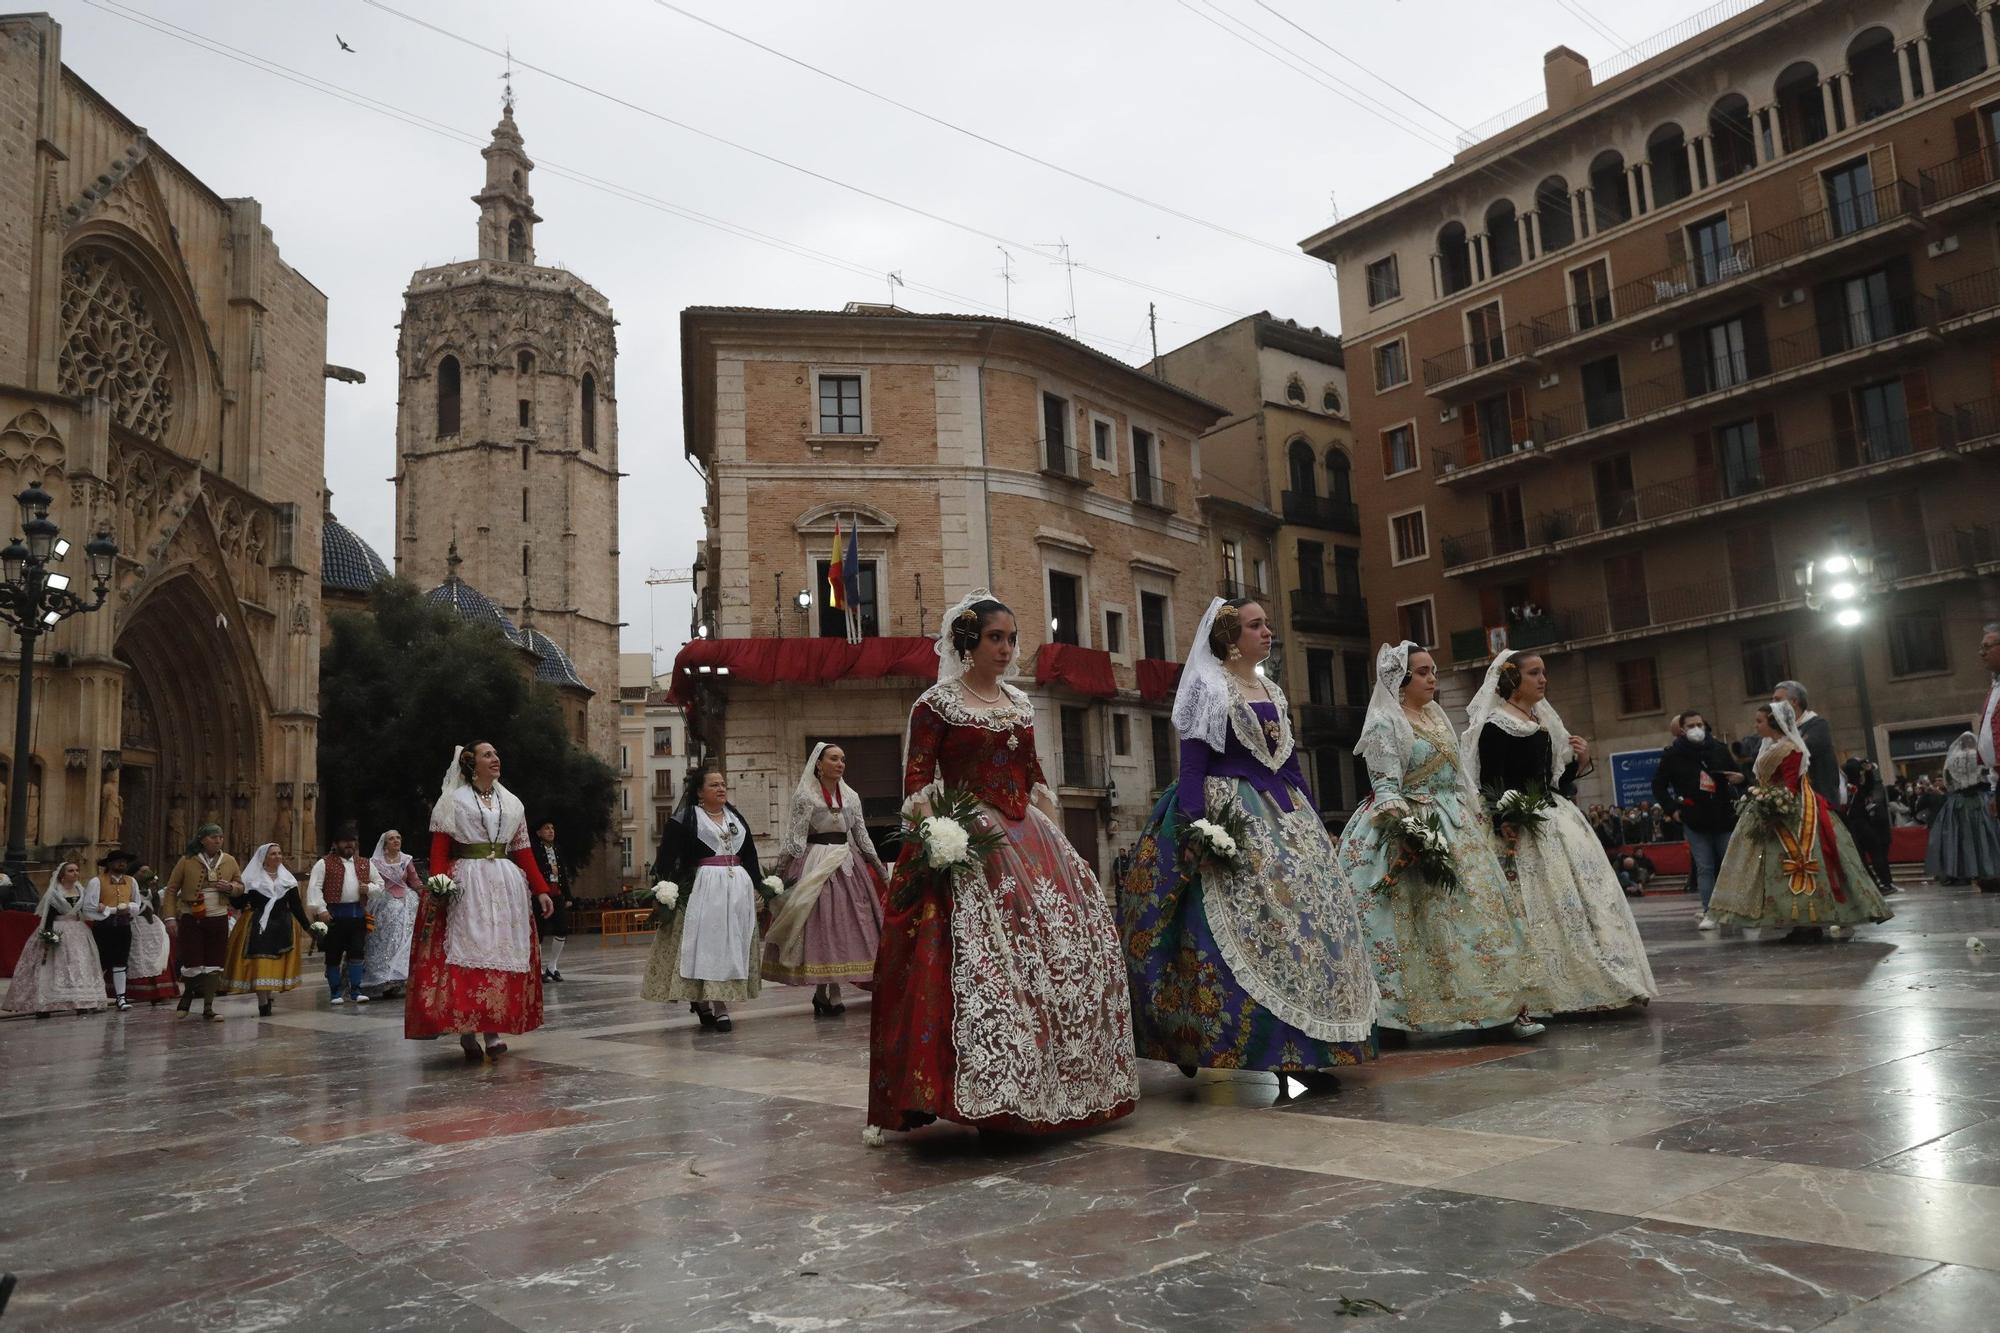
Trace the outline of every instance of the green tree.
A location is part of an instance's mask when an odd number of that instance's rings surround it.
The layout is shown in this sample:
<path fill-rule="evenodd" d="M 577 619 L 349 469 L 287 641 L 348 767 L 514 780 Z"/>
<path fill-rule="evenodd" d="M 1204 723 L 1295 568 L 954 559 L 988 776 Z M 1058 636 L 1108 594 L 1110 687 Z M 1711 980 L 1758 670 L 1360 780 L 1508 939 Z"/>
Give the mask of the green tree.
<path fill-rule="evenodd" d="M 428 817 L 455 746 L 488 740 L 501 752 L 503 783 L 524 803 L 531 828 L 546 818 L 555 821 L 565 858 L 574 866 L 584 866 L 610 833 L 617 779 L 610 766 L 572 743 L 555 690 L 522 670 L 521 651 L 493 627 L 470 624 L 428 600 L 409 582 L 392 579 L 376 586 L 368 612 L 336 612 L 321 666 L 319 748 L 321 806 L 329 825 L 352 818 L 362 829 L 364 852 L 381 830 L 397 827 L 414 855 L 429 855 Z"/>

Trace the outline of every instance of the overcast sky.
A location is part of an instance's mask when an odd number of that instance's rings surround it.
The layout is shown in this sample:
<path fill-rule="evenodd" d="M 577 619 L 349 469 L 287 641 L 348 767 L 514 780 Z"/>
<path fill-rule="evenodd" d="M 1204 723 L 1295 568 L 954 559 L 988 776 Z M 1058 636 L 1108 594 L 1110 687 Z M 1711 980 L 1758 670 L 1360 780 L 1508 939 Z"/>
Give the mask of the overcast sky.
<path fill-rule="evenodd" d="M 1298 239 L 1439 169 L 1456 126 L 1474 126 L 1539 92 L 1542 53 L 1565 43 L 1596 62 L 1695 11 L 1624 0 L 1030 0 L 984 5 L 673 0 L 681 9 L 1012 147 L 1202 221 L 1190 222 L 1005 153 L 821 77 L 651 0 L 382 1 L 476 44 L 516 52 L 517 119 L 534 160 L 539 261 L 572 269 L 607 295 L 619 319 L 624 647 L 670 660 L 688 625 L 685 584 L 649 592 L 648 569 L 687 566 L 700 530 L 698 485 L 683 456 L 677 312 L 696 303 L 819 308 L 886 299 L 888 271 L 905 278 L 896 303 L 915 310 L 994 311 L 1069 328 L 1071 278 L 1078 336 L 1130 361 L 1147 357 L 1147 302 L 1157 301 L 1163 350 L 1256 309 L 1336 330 L 1339 319 L 1331 270 L 1292 253 Z M 327 474 L 338 516 L 386 555 L 392 552 L 396 320 L 411 271 L 476 254 L 477 147 L 242 63 L 252 56 L 485 142 L 499 113 L 501 59 L 360 0 L 56 0 L 66 62 L 221 194 L 257 196 L 285 257 L 330 296 L 328 359 L 366 372 L 366 386 L 328 384 Z M 808 257 L 670 211 L 687 209 L 839 260 Z M 135 14 L 237 49 L 236 59 L 140 24 Z M 1241 37 L 1246 26 L 1294 63 L 1290 68 Z M 825 181 L 753 155 L 746 147 L 820 174 Z M 1074 271 L 1058 263 L 1055 242 L 1068 241 Z M 1354 87 L 1373 112 L 1326 85 Z M 405 571 L 426 586 L 444 571 Z"/>

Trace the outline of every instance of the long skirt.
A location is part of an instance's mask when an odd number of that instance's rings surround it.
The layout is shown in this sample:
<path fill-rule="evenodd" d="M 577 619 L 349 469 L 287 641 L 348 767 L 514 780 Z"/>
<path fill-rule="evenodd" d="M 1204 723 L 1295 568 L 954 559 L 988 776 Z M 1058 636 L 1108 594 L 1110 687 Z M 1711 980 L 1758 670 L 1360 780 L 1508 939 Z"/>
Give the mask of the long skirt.
<path fill-rule="evenodd" d="M 412 890 L 399 897 L 383 893 L 371 897 L 370 909 L 375 921 L 375 929 L 368 935 L 365 947 L 364 990 L 379 990 L 408 982 L 412 938 L 419 902 L 419 893 Z"/>
<path fill-rule="evenodd" d="M 2000 820 L 1988 812 L 1986 793 L 1980 788 L 1964 788 L 1951 793 L 1940 808 L 1930 830 L 1926 853 L 1926 873 L 1933 879 L 1975 880 L 2000 877 Z"/>
<path fill-rule="evenodd" d="M 1133 1027 L 1139 1056 L 1182 1066 L 1292 1071 L 1350 1065 L 1372 1059 L 1377 994 L 1359 924 L 1360 906 L 1334 864 L 1334 849 L 1316 812 L 1298 795 L 1290 812 L 1243 780 L 1211 777 L 1208 810 L 1229 799 L 1243 811 L 1249 839 L 1239 866 L 1184 870 L 1181 859 L 1182 816 L 1177 806 L 1178 783 L 1167 788 L 1140 837 L 1131 867 L 1118 891 L 1119 919 L 1133 1002 Z"/>
<path fill-rule="evenodd" d="M 132 946 L 128 961 L 127 999 L 133 1002 L 157 1003 L 178 997 L 173 942 L 160 916 L 141 916 L 134 920 L 132 926 Z"/>
<path fill-rule="evenodd" d="M 287 915 L 284 922 L 290 926 L 290 947 L 278 952 L 251 949 L 260 910 L 246 910 L 239 915 L 230 935 L 224 967 L 224 993 L 269 996 L 294 990 L 300 985 L 306 946 L 304 931 Z"/>
<path fill-rule="evenodd" d="M 39 929 L 24 945 L 0 1008 L 12 1012 L 46 1012 L 58 1009 L 98 1010 L 106 1005 L 103 971 L 89 924 L 78 918 L 59 918 L 53 926 L 61 941 L 51 949 L 40 937 Z"/>
<path fill-rule="evenodd" d="M 1624 894 L 1599 841 L 1574 803 L 1557 797 L 1543 824 L 1522 834 L 1515 843 L 1511 876 L 1519 893 L 1529 945 L 1544 968 L 1549 1010 L 1560 1013 L 1619 1008 L 1658 993 L 1641 937 Z M 1494 833 L 1495 850 L 1505 861 L 1503 837 Z"/>
<path fill-rule="evenodd" d="M 915 839 L 905 842 L 891 886 L 871 1015 L 868 1124 L 881 1129 L 912 1129 L 938 1118 L 1014 1133 L 1044 1134 L 1085 1127 L 1129 1114 L 1138 1096 L 1129 993 L 1115 922 L 1094 875 L 1049 818 L 1032 807 L 1018 820 L 985 805 L 982 814 L 1005 838 L 980 871 L 965 871 L 948 883 L 922 865 Z M 895 907 L 902 886 L 914 880 L 923 886 L 910 906 Z"/>
<path fill-rule="evenodd" d="M 704 866 L 698 869 L 688 892 L 667 926 L 656 933 L 642 988 L 642 998 L 658 1002 L 728 1002 L 753 998 L 760 993 L 761 979 L 755 963 L 763 947 L 757 919 L 756 892 L 747 870 L 739 866 Z"/>
<path fill-rule="evenodd" d="M 794 985 L 871 982 L 881 933 L 883 885 L 876 871 L 851 843 L 809 845 L 804 856 L 793 860 L 783 876 L 791 884 L 773 918 L 763 949 L 762 975 L 765 981 Z"/>
<path fill-rule="evenodd" d="M 449 914 L 446 904 L 425 890 L 418 906 L 412 940 L 408 994 L 404 1009 L 405 1036 L 411 1039 L 427 1039 L 441 1035 L 477 1032 L 522 1033 L 541 1027 L 543 1016 L 539 942 L 531 926 L 526 930 L 529 966 L 523 971 L 455 964 L 447 959 Z M 526 893 L 525 876 L 519 891 Z"/>
<path fill-rule="evenodd" d="M 1709 910 L 1719 923 L 1763 928 L 1828 926 L 1887 921 L 1892 915 L 1842 821 L 1831 818 L 1815 796 L 1809 803 L 1818 817 L 1799 822 L 1807 837 L 1801 839 L 1789 828 L 1783 835 L 1760 822 L 1753 803 L 1745 802 L 1719 871 Z"/>

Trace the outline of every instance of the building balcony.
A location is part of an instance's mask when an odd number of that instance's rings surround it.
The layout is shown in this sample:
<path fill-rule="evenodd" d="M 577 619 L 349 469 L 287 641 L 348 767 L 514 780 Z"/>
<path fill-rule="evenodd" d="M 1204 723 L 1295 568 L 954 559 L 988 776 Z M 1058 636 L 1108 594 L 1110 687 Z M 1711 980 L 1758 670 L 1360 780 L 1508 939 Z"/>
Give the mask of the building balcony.
<path fill-rule="evenodd" d="M 1525 377 L 1539 365 L 1534 330 L 1525 322 L 1504 327 L 1492 336 L 1475 341 L 1425 359 L 1423 369 L 1426 393 L 1444 400 L 1479 396 L 1492 385 Z"/>
<path fill-rule="evenodd" d="M 1834 376 L 1853 376 L 1904 353 L 1938 343 L 1938 303 L 1928 296 L 1914 295 L 1876 305 L 1721 358 L 1694 357 L 1682 375 L 1663 376 L 1532 415 L 1532 439 L 1498 458 L 1456 459 L 1450 468 L 1439 462 L 1438 481 L 1457 482 L 1490 474 L 1530 456 L 1582 448 L 1625 437 L 1639 429 L 1673 422 L 1713 411 L 1733 409 L 1778 390 L 1794 390 Z"/>
<path fill-rule="evenodd" d="M 1971 209 L 2000 195 L 2000 144 L 1993 144 L 1919 171 L 1919 192 L 1926 218 L 1937 220 Z"/>
<path fill-rule="evenodd" d="M 1972 332 L 1989 333 L 1994 322 L 2000 319 L 2000 270 L 1985 270 L 1940 286 L 1934 291 L 1939 332 L 1948 337 Z"/>
<path fill-rule="evenodd" d="M 1459 665 L 1471 665 L 1486 662 L 1493 654 L 1493 645 L 1497 634 L 1500 648 L 1519 652 L 1561 645 L 1568 636 L 1569 620 L 1568 616 L 1536 610 L 1535 614 L 1509 618 L 1507 626 L 1482 627 L 1453 631 L 1449 643 L 1452 663 Z"/>
<path fill-rule="evenodd" d="M 1046 443 L 1041 446 L 1041 475 L 1088 488 L 1091 483 L 1089 458 L 1083 451 L 1058 444 Z"/>
<path fill-rule="evenodd" d="M 1282 493 L 1282 512 L 1285 523 L 1352 535 L 1360 535 L 1360 523 L 1358 505 L 1351 500 L 1287 490 Z"/>
<path fill-rule="evenodd" d="M 1366 599 L 1362 596 L 1296 589 L 1291 592 L 1292 628 L 1300 632 L 1331 634 L 1367 634 L 1369 629 Z"/>
<path fill-rule="evenodd" d="M 1298 729 L 1299 744 L 1308 747 L 1347 744 L 1359 737 L 1367 709 L 1359 706 L 1324 704 L 1305 704 L 1298 707 L 1299 722 Z"/>
<path fill-rule="evenodd" d="M 1177 509 L 1177 491 L 1175 486 L 1156 475 L 1136 472 L 1131 475 L 1131 498 L 1136 505 L 1170 513 Z"/>
<path fill-rule="evenodd" d="M 1939 423 L 1941 443 L 1962 455 L 1979 452 L 2000 447 L 2000 397 L 1990 397 L 1958 405 L 1942 415 Z"/>
<path fill-rule="evenodd" d="M 1216 595 L 1227 600 L 1255 598 L 1263 595 L 1262 590 L 1255 588 L 1248 584 L 1236 580 L 1225 579 L 1217 581 Z"/>
<path fill-rule="evenodd" d="M 1543 358 L 1587 352 L 1603 342 L 1675 319 L 1692 318 L 1705 308 L 1741 295 L 1746 288 L 1800 275 L 1823 264 L 1830 264 L 1921 230 L 1923 223 L 1918 188 L 1899 178 L 1840 208 L 1818 210 L 1738 241 L 1721 251 L 1691 257 L 1617 286 L 1584 302 L 1573 301 L 1529 320 L 1535 354 Z"/>
<path fill-rule="evenodd" d="M 1446 537 L 1440 547 L 1446 575 L 1464 577 L 1733 512 L 1737 510 L 1944 461 L 1966 451 L 1961 441 L 1993 437 L 2000 400 L 1984 400 L 1944 412 L 1924 412 L 1884 424 L 1877 432 L 1849 431 L 1792 448 L 1768 450 L 1733 470 L 1702 469 L 1581 506 L 1535 512 L 1517 526 L 1496 531 L 1488 528 Z"/>
<path fill-rule="evenodd" d="M 1063 788 L 1104 792 L 1109 785 L 1104 757 L 1081 750 L 1066 750 L 1056 756 L 1056 766 L 1059 786 Z"/>

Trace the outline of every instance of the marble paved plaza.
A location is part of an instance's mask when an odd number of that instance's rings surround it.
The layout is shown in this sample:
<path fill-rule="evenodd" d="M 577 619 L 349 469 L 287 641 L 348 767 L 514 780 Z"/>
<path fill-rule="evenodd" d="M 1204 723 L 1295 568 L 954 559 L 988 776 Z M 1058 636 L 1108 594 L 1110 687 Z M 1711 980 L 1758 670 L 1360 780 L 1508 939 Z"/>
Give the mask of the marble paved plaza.
<path fill-rule="evenodd" d="M 1899 919 L 1847 943 L 1805 947 L 1694 934 L 1685 898 L 1648 898 L 1638 909 L 1665 995 L 1647 1013 L 1556 1024 L 1540 1043 L 1452 1042 L 1393 1052 L 1333 1093 L 1282 1101 L 1269 1077 L 1205 1074 L 1196 1082 L 1149 1064 L 1138 1114 L 1099 1133 L 1046 1143 L 991 1142 L 947 1126 L 870 1150 L 860 1145 L 868 1010 L 815 1023 L 803 992 L 773 987 L 722 1036 L 636 996 L 644 942 L 573 943 L 544 1029 L 495 1066 L 465 1067 L 454 1046 L 404 1042 L 395 1003 L 332 1010 L 318 989 L 291 995 L 262 1023 L 248 999 L 226 1002 L 227 1022 L 176 1021 L 169 1009 L 0 1023 L 0 1264 L 22 1280 L 0 1330 L 87 1330 L 1060 1329 L 1415 1327 L 1430 1330 L 1985 1330 L 2000 1323 L 2000 902 L 1963 889 L 1922 888 L 1895 899 Z"/>

